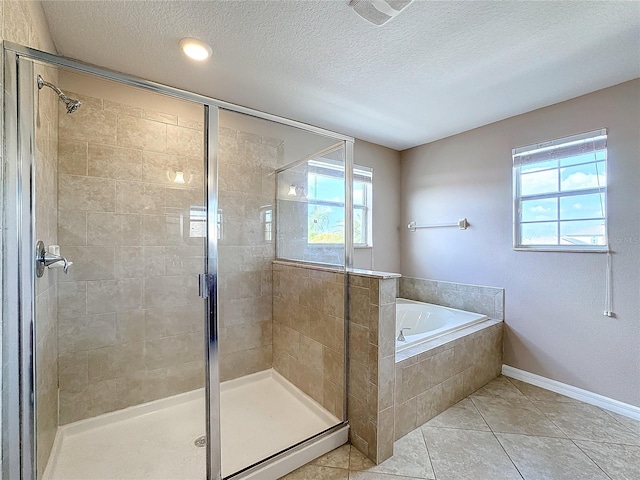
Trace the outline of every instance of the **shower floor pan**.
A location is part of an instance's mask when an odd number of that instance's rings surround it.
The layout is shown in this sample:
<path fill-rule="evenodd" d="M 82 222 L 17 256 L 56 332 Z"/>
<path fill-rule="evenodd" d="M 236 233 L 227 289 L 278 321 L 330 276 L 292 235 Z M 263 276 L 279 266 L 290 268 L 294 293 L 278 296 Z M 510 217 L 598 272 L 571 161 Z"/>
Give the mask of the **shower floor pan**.
<path fill-rule="evenodd" d="M 198 447 L 194 442 L 202 436 L 205 423 L 204 390 L 197 390 L 60 427 L 43 480 L 201 480 L 205 479 L 206 448 Z M 222 466 L 223 476 L 236 472 L 311 436 L 336 425 L 340 421 L 273 370 L 268 370 L 223 383 L 221 387 L 221 412 Z M 275 478 L 346 442 L 346 427 L 319 448 L 306 449 L 306 457 L 272 466 L 272 472 L 255 473 L 247 478 Z"/>

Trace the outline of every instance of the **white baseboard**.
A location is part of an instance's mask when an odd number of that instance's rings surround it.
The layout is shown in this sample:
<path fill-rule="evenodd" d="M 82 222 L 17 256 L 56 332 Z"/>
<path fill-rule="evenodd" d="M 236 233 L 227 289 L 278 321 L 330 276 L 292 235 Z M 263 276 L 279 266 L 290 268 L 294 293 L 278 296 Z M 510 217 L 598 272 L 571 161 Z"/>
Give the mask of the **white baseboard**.
<path fill-rule="evenodd" d="M 502 374 L 504 375 L 539 387 L 605 409 L 636 420 L 640 420 L 640 408 L 614 399 L 569 385 L 557 381 L 506 365 L 502 365 Z"/>

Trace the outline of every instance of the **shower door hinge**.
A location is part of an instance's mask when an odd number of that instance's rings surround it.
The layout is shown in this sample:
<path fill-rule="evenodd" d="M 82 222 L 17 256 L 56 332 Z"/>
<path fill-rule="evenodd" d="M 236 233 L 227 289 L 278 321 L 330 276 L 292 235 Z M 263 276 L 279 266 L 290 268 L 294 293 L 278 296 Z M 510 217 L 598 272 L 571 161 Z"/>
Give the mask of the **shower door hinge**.
<path fill-rule="evenodd" d="M 215 276 L 212 274 L 199 274 L 199 296 L 203 298 L 209 298 L 211 289 L 215 287 Z"/>

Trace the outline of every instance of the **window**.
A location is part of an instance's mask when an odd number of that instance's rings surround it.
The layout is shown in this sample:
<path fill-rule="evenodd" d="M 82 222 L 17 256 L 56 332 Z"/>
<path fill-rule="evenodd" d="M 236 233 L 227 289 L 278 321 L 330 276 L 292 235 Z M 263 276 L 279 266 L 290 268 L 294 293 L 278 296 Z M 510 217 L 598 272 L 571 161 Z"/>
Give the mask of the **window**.
<path fill-rule="evenodd" d="M 513 149 L 514 205 L 514 248 L 524 250 L 593 251 L 607 251 L 606 193 L 607 143 L 606 129 L 572 136 L 539 144 Z"/>
<path fill-rule="evenodd" d="M 307 243 L 322 245 L 344 243 L 344 166 L 330 161 L 315 161 L 309 161 L 308 180 L 308 230 Z M 354 166 L 353 185 L 354 211 L 353 215 L 354 231 L 354 245 L 362 247 L 371 246 L 371 210 L 372 188 L 372 171 L 369 167 Z"/>

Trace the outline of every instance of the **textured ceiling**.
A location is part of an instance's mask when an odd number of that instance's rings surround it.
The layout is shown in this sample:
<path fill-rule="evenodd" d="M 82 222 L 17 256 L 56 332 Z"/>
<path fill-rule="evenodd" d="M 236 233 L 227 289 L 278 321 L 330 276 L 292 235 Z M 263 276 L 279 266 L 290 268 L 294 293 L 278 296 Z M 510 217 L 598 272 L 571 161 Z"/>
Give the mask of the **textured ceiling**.
<path fill-rule="evenodd" d="M 640 2 L 416 1 L 385 26 L 375 27 L 356 15 L 345 1 L 288 1 L 165 2 L 149 1 L 43 1 L 43 5 L 56 47 L 62 55 L 343 133 L 400 150 L 640 77 Z M 187 35 L 201 39 L 213 46 L 213 56 L 207 64 L 195 64 L 180 53 L 177 42 Z"/>

